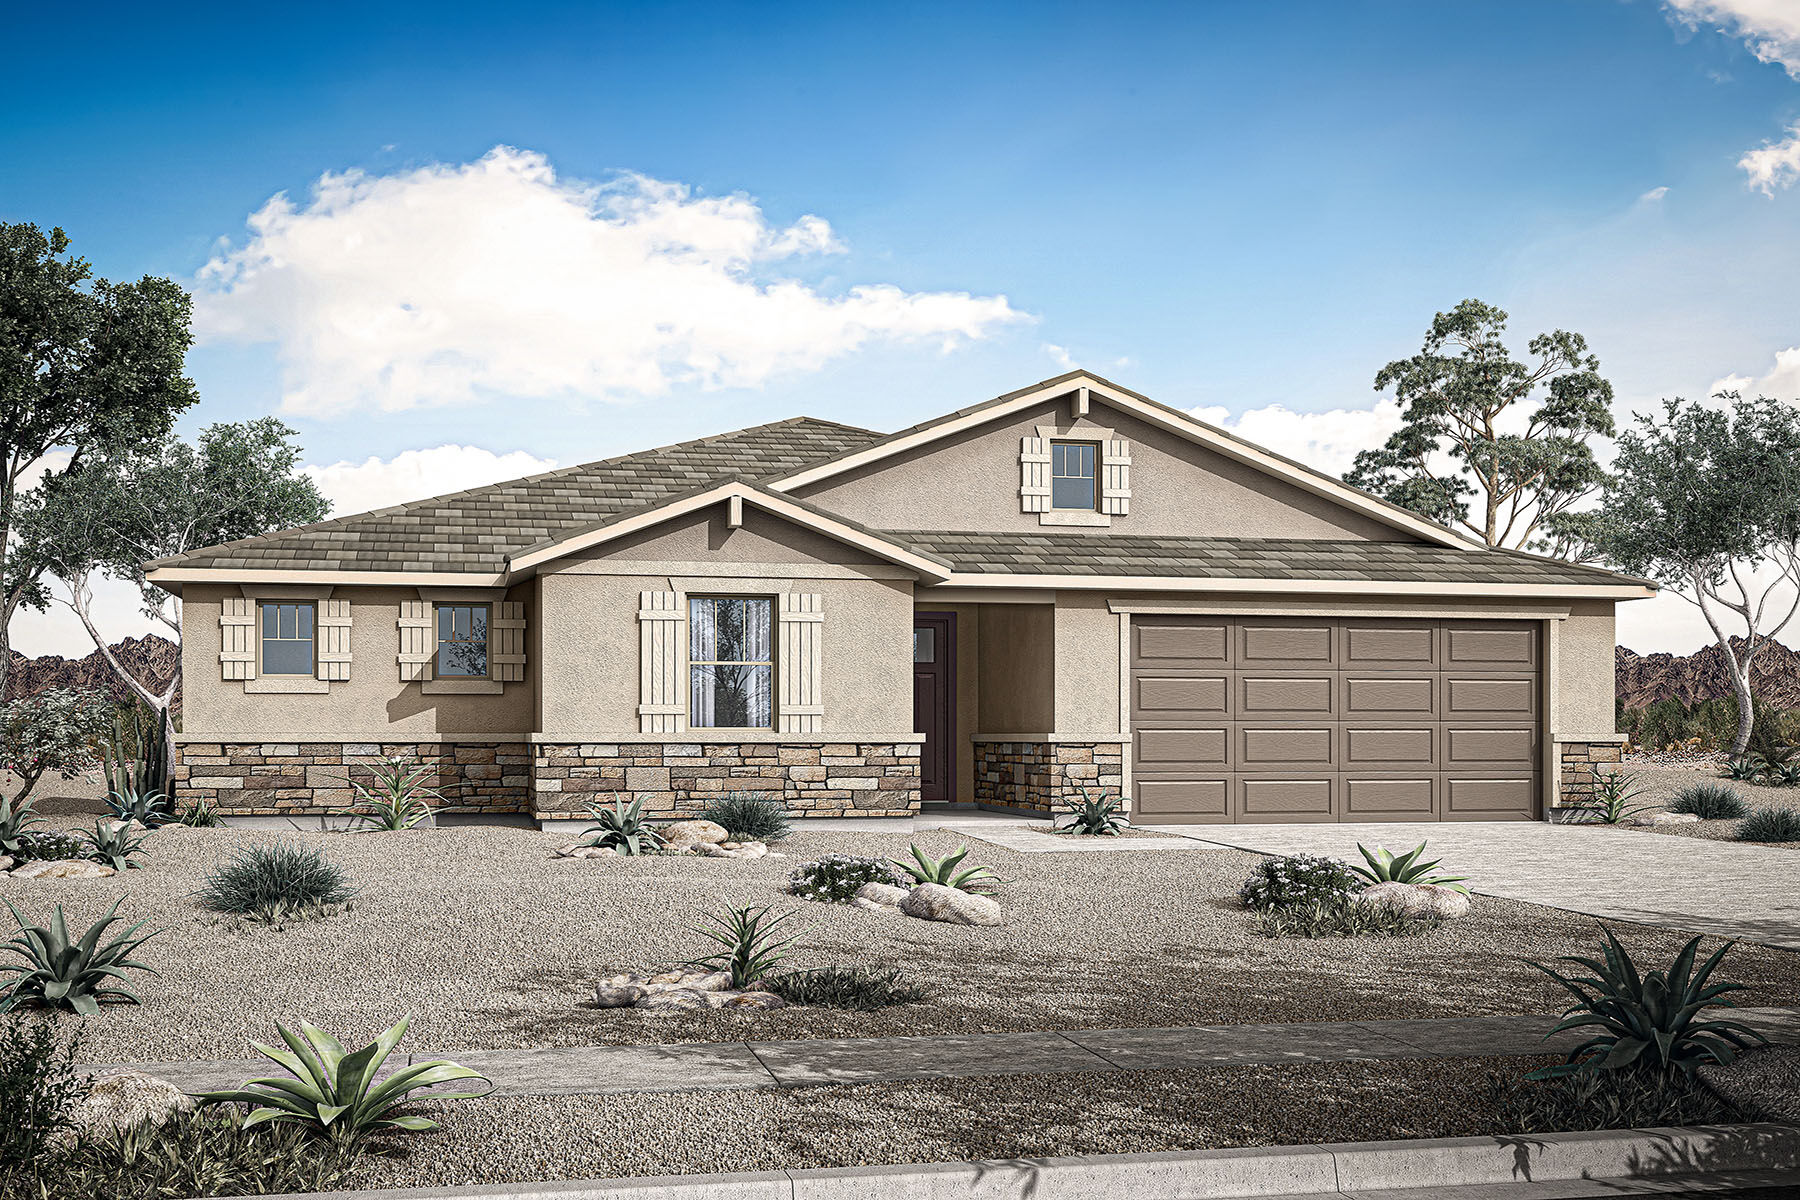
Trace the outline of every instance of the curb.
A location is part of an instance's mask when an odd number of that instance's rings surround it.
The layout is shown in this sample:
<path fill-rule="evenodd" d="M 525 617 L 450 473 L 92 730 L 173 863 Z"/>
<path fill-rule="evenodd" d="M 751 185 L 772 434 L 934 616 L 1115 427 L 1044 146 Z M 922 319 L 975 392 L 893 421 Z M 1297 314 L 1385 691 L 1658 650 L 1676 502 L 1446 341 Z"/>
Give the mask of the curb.
<path fill-rule="evenodd" d="M 1543 1185 L 1571 1180 L 1585 1183 L 1651 1181 L 1662 1185 L 1742 1174 L 1748 1184 L 1780 1171 L 1800 1181 L 1800 1128 L 1775 1123 L 1133 1154 L 581 1181 L 560 1181 L 439 1188 L 322 1193 L 265 1200 L 650 1200 L 1009 1200 L 1085 1200 L 1098 1196 L 1134 1196 L 1144 1200 L 1192 1200 L 1260 1197 L 1290 1199 L 1392 1195 L 1396 1190 Z"/>

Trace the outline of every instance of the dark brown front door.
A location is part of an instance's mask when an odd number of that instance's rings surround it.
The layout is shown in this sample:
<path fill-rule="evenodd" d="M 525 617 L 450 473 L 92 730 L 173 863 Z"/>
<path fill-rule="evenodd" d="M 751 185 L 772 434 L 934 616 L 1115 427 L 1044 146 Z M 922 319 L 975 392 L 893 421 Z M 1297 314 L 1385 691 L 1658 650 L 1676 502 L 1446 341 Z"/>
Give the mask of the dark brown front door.
<path fill-rule="evenodd" d="M 954 800 L 954 665 L 955 615 L 951 613 L 922 613 L 916 613 L 913 643 L 915 731 L 926 736 L 921 749 L 921 800 L 927 802 L 946 802 Z"/>

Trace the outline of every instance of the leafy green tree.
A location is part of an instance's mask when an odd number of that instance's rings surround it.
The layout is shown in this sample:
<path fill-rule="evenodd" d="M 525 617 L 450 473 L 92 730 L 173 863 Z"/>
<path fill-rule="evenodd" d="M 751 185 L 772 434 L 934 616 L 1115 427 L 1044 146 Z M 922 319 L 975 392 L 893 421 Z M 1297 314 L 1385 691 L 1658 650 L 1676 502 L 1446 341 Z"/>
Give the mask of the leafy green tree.
<path fill-rule="evenodd" d="M 181 638 L 180 598 L 148 582 L 145 563 L 194 549 L 323 519 L 330 507 L 311 479 L 297 472 L 300 453 L 290 428 L 273 417 L 208 426 L 194 445 L 171 436 L 144 454 L 105 454 L 48 480 L 20 516 L 23 550 L 68 585 L 67 601 L 112 669 L 129 689 L 161 716 L 167 731 L 173 732 L 169 711 L 181 681 L 180 662 L 162 690 L 136 677 L 114 653 L 91 613 L 91 581 L 97 573 L 132 582 L 140 589 L 146 615 L 159 621 Z"/>
<path fill-rule="evenodd" d="M 1345 481 L 1435 521 L 1466 531 L 1490 546 L 1531 549 L 1577 559 L 1588 557 L 1587 538 L 1593 518 L 1576 507 L 1599 491 L 1606 480 L 1588 442 L 1594 435 L 1613 436 L 1612 390 L 1581 335 L 1560 330 L 1538 335 L 1527 344 L 1531 362 L 1514 359 L 1502 340 L 1509 316 L 1499 309 L 1472 298 L 1435 317 L 1418 355 L 1388 363 L 1375 377 L 1376 391 L 1394 390 L 1404 423 L 1382 447 L 1359 453 Z"/>
<path fill-rule="evenodd" d="M 1713 403 L 1666 400 L 1661 416 L 1645 415 L 1619 439 L 1614 468 L 1595 527 L 1595 542 L 1606 558 L 1626 571 L 1655 579 L 1700 610 L 1726 658 L 1738 707 L 1733 754 L 1742 754 L 1751 739 L 1755 715 L 1750 668 L 1758 655 L 1800 612 L 1800 460 L 1800 409 L 1768 398 L 1745 400 L 1735 392 L 1722 392 Z"/>
<path fill-rule="evenodd" d="M 177 415 L 197 400 L 193 383 L 182 372 L 189 343 L 190 297 L 169 279 L 146 277 L 133 284 L 94 279 L 88 262 L 68 255 L 69 240 L 60 228 L 45 234 L 35 225 L 0 223 L 0 696 L 10 667 L 9 621 L 21 606 L 43 608 L 47 602 L 41 560 L 15 554 L 15 523 L 31 477 L 67 456 L 67 467 L 77 467 L 96 452 L 127 452 L 167 437 Z"/>
<path fill-rule="evenodd" d="M 89 690 L 70 688 L 49 688 L 0 706 L 0 766 L 22 777 L 20 791 L 11 798 L 15 804 L 27 799 L 44 774 L 55 773 L 67 780 L 96 764 L 96 746 L 106 735 L 110 707 L 102 694 Z"/>

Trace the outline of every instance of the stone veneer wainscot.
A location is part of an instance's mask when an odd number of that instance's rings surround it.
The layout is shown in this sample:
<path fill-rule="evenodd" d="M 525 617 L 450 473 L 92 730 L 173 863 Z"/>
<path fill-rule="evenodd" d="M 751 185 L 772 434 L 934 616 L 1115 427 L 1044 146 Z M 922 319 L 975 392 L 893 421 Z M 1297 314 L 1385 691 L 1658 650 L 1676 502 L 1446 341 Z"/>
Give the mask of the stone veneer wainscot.
<path fill-rule="evenodd" d="M 410 762 L 435 764 L 437 771 L 424 780 L 443 797 L 439 812 L 529 813 L 531 748 L 522 742 L 473 741 L 431 742 L 396 740 L 377 742 L 186 742 L 176 745 L 175 792 L 184 809 L 203 799 L 226 817 L 320 815 L 341 811 L 357 803 L 350 782 L 370 783 L 368 763 L 396 756 Z"/>
<path fill-rule="evenodd" d="M 1556 743 L 1559 775 L 1557 794 L 1557 807 L 1579 806 L 1587 803 L 1594 790 L 1594 777 L 1597 770 L 1608 767 L 1616 769 L 1622 761 L 1622 739 L 1614 741 L 1569 741 Z"/>
<path fill-rule="evenodd" d="M 1123 742 L 1013 742 L 979 741 L 974 744 L 974 799 L 980 805 L 1045 813 L 1056 813 L 1087 796 L 1123 800 Z"/>

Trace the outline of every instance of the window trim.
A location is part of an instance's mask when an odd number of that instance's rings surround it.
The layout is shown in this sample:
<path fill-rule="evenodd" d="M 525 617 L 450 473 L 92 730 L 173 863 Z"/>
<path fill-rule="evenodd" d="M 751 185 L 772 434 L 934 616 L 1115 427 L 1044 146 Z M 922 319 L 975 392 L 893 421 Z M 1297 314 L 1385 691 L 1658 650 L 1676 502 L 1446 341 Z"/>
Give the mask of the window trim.
<path fill-rule="evenodd" d="M 1049 479 L 1051 491 L 1049 512 L 1073 513 L 1100 512 L 1101 477 L 1103 469 L 1103 446 L 1101 441 L 1069 436 L 1050 439 L 1051 459 Z M 1087 476 L 1056 475 L 1056 449 L 1068 446 L 1086 446 L 1092 453 L 1092 473 Z M 1092 502 L 1085 506 L 1065 506 L 1056 504 L 1056 481 L 1060 479 L 1089 479 L 1092 484 Z"/>
<path fill-rule="evenodd" d="M 255 613 L 256 679 L 287 683 L 311 679 L 316 680 L 318 668 L 318 600 L 311 598 L 261 597 L 254 601 Z M 303 606 L 312 610 L 311 629 L 311 651 L 308 669 L 303 672 L 271 672 L 266 669 L 264 654 L 264 611 L 267 607 L 284 605 Z M 284 639 L 277 636 L 274 641 L 299 641 L 299 638 Z"/>
<path fill-rule="evenodd" d="M 431 601 L 431 640 L 432 652 L 427 682 L 439 685 L 482 685 L 493 682 L 493 605 L 491 601 L 446 599 Z M 486 671 L 480 675 L 440 675 L 438 664 L 444 641 L 440 636 L 439 611 L 444 608 L 482 609 L 485 613 L 483 646 Z"/>
<path fill-rule="evenodd" d="M 683 718 L 686 728 L 694 730 L 720 730 L 730 732 L 773 732 L 780 728 L 779 703 L 780 699 L 779 596 L 762 592 L 705 592 L 681 592 L 682 598 L 685 711 Z M 759 600 L 769 606 L 769 660 L 697 660 L 693 653 L 693 605 L 695 601 L 715 601 L 720 600 Z M 693 669 L 697 666 L 768 666 L 770 714 L 768 724 L 753 726 L 701 725 L 694 722 L 693 689 Z"/>

